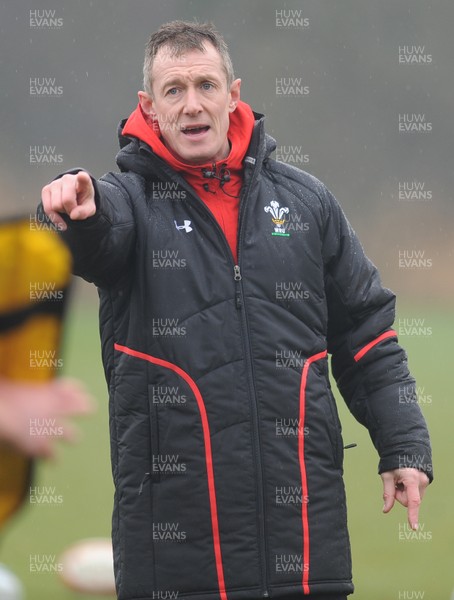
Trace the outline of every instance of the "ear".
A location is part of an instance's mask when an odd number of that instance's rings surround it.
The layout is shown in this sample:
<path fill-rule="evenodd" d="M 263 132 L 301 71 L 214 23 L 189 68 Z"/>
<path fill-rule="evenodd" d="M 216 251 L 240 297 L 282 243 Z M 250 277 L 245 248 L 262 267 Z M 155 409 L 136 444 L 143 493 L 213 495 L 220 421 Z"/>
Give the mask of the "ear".
<path fill-rule="evenodd" d="M 241 79 L 237 79 L 231 83 L 229 93 L 230 97 L 229 106 L 229 112 L 234 112 L 240 100 L 240 95 Z"/>
<path fill-rule="evenodd" d="M 153 101 L 150 95 L 143 91 L 139 91 L 138 96 L 140 105 L 144 114 L 153 119 L 156 117 L 156 113 L 154 109 Z"/>

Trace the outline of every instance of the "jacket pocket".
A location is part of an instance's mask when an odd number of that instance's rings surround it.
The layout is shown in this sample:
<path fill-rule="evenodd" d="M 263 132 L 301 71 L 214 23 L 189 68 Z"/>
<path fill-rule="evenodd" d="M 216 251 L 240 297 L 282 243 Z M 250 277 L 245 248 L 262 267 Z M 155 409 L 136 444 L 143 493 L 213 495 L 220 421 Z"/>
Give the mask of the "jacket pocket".
<path fill-rule="evenodd" d="M 336 468 L 342 470 L 343 466 L 343 441 L 341 431 L 341 426 L 339 418 L 335 399 L 330 388 L 328 388 L 328 399 L 327 399 L 329 406 L 331 418 L 330 427 L 330 436 L 332 440 L 333 456 L 334 464 Z"/>
<path fill-rule="evenodd" d="M 110 448 L 111 453 L 112 473 L 115 485 L 117 484 L 118 472 L 118 446 L 117 423 L 115 399 L 116 388 L 115 383 L 115 376 L 112 372 L 109 382 L 109 412 Z"/>
<path fill-rule="evenodd" d="M 159 466 L 160 462 L 159 449 L 159 423 L 158 404 L 154 400 L 154 385 L 149 383 L 148 388 L 149 418 L 150 436 L 150 452 L 151 456 L 150 467 L 150 478 L 151 482 L 160 482 L 160 471 Z"/>

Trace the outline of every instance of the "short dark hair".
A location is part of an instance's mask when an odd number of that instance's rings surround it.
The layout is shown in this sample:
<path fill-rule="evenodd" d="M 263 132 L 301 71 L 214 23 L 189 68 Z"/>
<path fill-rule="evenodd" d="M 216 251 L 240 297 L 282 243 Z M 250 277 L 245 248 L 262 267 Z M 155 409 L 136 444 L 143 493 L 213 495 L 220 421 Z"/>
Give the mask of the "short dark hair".
<path fill-rule="evenodd" d="M 220 54 L 223 66 L 227 79 L 227 85 L 230 86 L 234 79 L 234 71 L 227 44 L 211 22 L 202 23 L 179 21 L 178 20 L 163 24 L 156 32 L 151 35 L 146 45 L 143 72 L 143 80 L 144 90 L 151 95 L 152 91 L 152 84 L 151 73 L 154 60 L 160 48 L 167 48 L 171 56 L 177 57 L 188 51 L 196 49 L 205 52 L 205 42 L 211 43 Z"/>

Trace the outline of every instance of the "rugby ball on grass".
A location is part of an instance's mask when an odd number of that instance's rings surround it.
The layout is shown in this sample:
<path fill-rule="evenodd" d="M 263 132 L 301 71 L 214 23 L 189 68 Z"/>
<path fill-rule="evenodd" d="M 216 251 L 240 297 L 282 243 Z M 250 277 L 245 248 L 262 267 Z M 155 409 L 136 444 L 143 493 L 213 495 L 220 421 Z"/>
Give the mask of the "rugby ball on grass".
<path fill-rule="evenodd" d="M 107 538 L 86 538 L 71 545 L 61 554 L 59 561 L 61 568 L 59 575 L 66 586 L 75 591 L 88 594 L 115 595 L 115 585 L 113 567 L 113 553 L 111 540 Z"/>
<path fill-rule="evenodd" d="M 0 564 L 0 596 L 1 600 L 23 600 L 25 596 L 22 584 L 15 574 L 10 571 L 4 564 Z"/>

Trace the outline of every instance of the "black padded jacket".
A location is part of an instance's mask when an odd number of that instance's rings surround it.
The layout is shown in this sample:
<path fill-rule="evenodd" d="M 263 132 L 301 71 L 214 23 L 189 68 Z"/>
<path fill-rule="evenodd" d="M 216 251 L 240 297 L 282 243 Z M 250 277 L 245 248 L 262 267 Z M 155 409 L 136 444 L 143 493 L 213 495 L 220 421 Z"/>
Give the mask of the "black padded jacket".
<path fill-rule="evenodd" d="M 99 286 L 103 362 L 110 392 L 111 455 L 115 490 L 113 535 L 116 581 L 119 600 L 168 600 L 179 597 L 200 600 L 234 600 L 314 593 L 349 593 L 353 590 L 343 477 L 343 445 L 340 425 L 328 377 L 328 353 L 331 357 L 334 378 L 351 412 L 369 431 L 380 458 L 379 472 L 405 466 L 431 465 L 429 436 L 417 402 L 408 400 L 415 386 L 393 328 L 395 296 L 385 288 L 335 199 L 320 181 L 300 170 L 271 159 L 275 141 L 264 133 L 264 117 L 258 114 L 244 166 L 239 222 L 238 265 L 216 220 L 191 187 L 141 140 L 120 136 L 119 173 L 110 173 L 95 182 L 97 213 L 86 221 L 70 222 L 64 236 L 74 255 L 74 272 Z"/>

